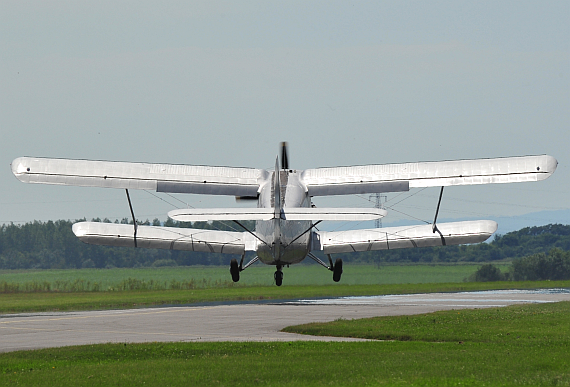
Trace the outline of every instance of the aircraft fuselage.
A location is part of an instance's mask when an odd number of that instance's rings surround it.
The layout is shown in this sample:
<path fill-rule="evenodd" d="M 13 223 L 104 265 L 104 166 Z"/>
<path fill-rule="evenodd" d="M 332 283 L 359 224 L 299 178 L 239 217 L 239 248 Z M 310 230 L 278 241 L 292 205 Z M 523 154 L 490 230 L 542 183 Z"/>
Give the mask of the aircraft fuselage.
<path fill-rule="evenodd" d="M 312 221 L 294 221 L 285 219 L 282 209 L 294 207 L 310 207 L 311 200 L 300 178 L 300 173 L 294 170 L 283 170 L 274 171 L 268 181 L 261 189 L 258 202 L 258 207 L 267 208 L 273 208 L 280 214 L 270 221 L 257 221 L 255 232 L 262 241 L 266 242 L 258 244 L 257 253 L 260 260 L 265 264 L 282 266 L 301 262 L 307 255 L 310 250 L 311 234 L 310 230 Z"/>

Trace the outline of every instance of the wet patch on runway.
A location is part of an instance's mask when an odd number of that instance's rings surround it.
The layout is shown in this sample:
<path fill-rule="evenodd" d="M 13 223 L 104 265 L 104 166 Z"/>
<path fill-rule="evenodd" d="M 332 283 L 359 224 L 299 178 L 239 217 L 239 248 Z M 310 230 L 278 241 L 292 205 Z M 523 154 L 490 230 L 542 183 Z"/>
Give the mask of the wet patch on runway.
<path fill-rule="evenodd" d="M 56 317 L 64 315 L 71 316 L 79 314 L 81 312 L 73 311 L 63 311 L 59 312 L 40 312 L 18 313 L 12 313 L 0 314 L 0 319 L 20 318 L 25 317 Z"/>
<path fill-rule="evenodd" d="M 318 299 L 307 299 L 282 302 L 282 304 L 295 305 L 348 305 L 353 306 L 358 305 L 362 306 L 403 305 L 452 304 L 457 307 L 477 306 L 479 304 L 486 307 L 499 306 L 516 303 L 541 303 L 556 302 L 547 297 L 542 298 L 543 295 L 566 295 L 570 294 L 570 289 L 554 288 L 556 289 L 516 290 L 500 290 L 448 293 L 412 294 L 368 296 L 358 296 Z"/>

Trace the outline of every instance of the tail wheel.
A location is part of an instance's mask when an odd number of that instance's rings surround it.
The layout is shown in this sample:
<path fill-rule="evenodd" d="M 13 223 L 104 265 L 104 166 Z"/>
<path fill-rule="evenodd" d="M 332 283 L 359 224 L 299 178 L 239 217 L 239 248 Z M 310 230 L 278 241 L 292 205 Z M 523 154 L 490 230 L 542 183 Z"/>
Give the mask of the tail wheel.
<path fill-rule="evenodd" d="M 277 270 L 274 274 L 275 283 L 277 286 L 281 286 L 282 284 L 283 277 L 283 273 L 281 270 Z"/>
<path fill-rule="evenodd" d="M 232 259 L 230 263 L 230 271 L 232 278 L 233 282 L 238 282 L 240 278 L 240 272 L 238 263 L 236 259 Z"/>
<path fill-rule="evenodd" d="M 336 259 L 333 270 L 333 281 L 335 282 L 339 282 L 341 278 L 342 272 L 343 274 L 343 268 L 342 270 L 343 263 L 342 259 L 338 258 L 339 259 Z"/>

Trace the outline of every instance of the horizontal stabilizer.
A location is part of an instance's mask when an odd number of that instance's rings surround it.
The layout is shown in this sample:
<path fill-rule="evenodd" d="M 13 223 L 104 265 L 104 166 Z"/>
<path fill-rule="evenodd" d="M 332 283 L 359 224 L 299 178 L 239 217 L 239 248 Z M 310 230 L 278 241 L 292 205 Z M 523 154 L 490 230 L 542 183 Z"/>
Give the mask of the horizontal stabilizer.
<path fill-rule="evenodd" d="M 383 209 L 369 208 L 284 208 L 281 215 L 281 219 L 294 220 L 311 220 L 316 221 L 320 220 L 327 221 L 366 221 L 379 219 L 387 215 L 387 211 Z"/>
<path fill-rule="evenodd" d="M 330 232 L 313 232 L 313 250 L 321 250 L 326 254 L 342 253 L 360 251 L 383 250 L 434 246 L 466 244 L 483 242 L 491 236 L 497 229 L 497 223 L 489 220 L 457 222 L 447 223 L 438 223 L 435 233 L 432 225 L 409 226 Z"/>
<path fill-rule="evenodd" d="M 138 226 L 136 234 L 137 247 L 176 250 L 233 254 L 243 254 L 245 250 L 245 239 L 248 237 L 241 232 L 233 232 L 199 229 L 146 226 Z M 128 247 L 135 247 L 134 225 L 91 222 L 81 222 L 73 225 L 72 229 L 74 233 L 81 241 L 89 244 Z"/>
<path fill-rule="evenodd" d="M 182 209 L 169 211 L 167 216 L 174 220 L 184 222 L 210 221 L 237 220 L 271 220 L 274 216 L 274 212 L 272 208 L 210 208 L 204 209 L 199 208 L 195 209 Z"/>
<path fill-rule="evenodd" d="M 311 220 L 316 221 L 320 220 L 335 221 L 365 221 L 379 219 L 387 214 L 386 210 L 373 208 L 300 208 L 293 207 L 289 208 L 283 208 L 281 214 L 281 219 L 298 221 L 303 220 Z M 237 220 L 270 220 L 275 218 L 274 209 L 270 208 L 216 208 L 212 209 L 184 209 L 169 211 L 168 216 L 175 220 L 185 222 L 208 221 Z"/>

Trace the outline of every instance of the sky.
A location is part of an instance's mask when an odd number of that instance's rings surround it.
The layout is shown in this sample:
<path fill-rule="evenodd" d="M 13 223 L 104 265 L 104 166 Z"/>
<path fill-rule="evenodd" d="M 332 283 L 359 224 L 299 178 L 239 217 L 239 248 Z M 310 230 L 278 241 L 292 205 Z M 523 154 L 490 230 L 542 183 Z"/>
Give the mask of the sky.
<path fill-rule="evenodd" d="M 131 216 L 123 190 L 22 184 L 10 173 L 11 160 L 25 156 L 273 168 L 281 140 L 289 143 L 289 165 L 296 169 L 336 166 L 548 154 L 558 158 L 559 167 L 550 179 L 537 183 L 458 187 L 445 189 L 439 219 L 529 216 L 540 211 L 569 210 L 570 183 L 570 2 L 566 1 L 202 1 L 37 1 L 5 0 L 0 3 L 0 223 L 99 218 L 119 219 Z M 131 190 L 136 218 L 166 220 L 166 213 L 173 208 L 235 206 L 234 198 L 191 195 L 167 195 Z M 388 215 L 383 224 L 407 219 L 432 221 L 440 189 L 432 188 L 405 194 L 387 194 Z M 316 206 L 373 207 L 374 198 L 363 196 L 314 198 Z"/>

